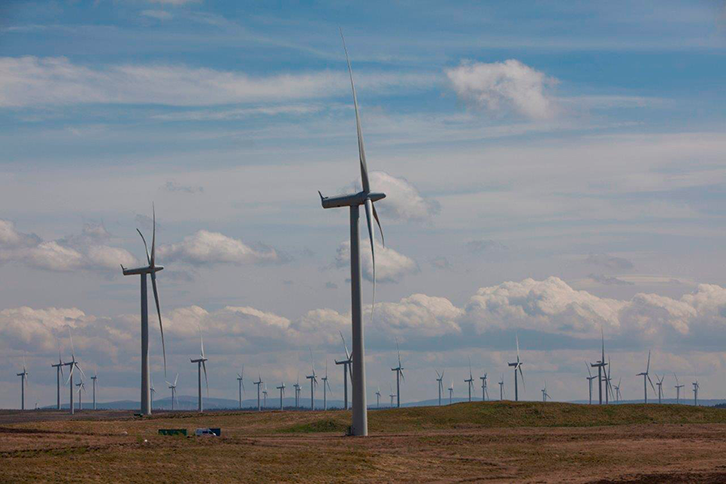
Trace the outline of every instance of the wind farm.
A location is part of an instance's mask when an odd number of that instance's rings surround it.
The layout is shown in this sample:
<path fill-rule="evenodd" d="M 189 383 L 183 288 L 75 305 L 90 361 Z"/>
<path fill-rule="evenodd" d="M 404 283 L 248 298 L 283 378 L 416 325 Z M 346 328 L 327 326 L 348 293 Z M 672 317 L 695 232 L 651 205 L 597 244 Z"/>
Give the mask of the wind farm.
<path fill-rule="evenodd" d="M 721 2 L 645 1 L 626 5 L 586 2 L 569 9 L 550 2 L 431 3 L 291 4 L 193 0 L 89 2 L 40 0 L 0 6 L 0 117 L 3 125 L 0 180 L 0 355 L 0 481 L 6 482 L 464 482 L 726 482 L 726 386 L 723 381 L 726 327 L 726 164 L 724 70 L 726 6 Z"/>

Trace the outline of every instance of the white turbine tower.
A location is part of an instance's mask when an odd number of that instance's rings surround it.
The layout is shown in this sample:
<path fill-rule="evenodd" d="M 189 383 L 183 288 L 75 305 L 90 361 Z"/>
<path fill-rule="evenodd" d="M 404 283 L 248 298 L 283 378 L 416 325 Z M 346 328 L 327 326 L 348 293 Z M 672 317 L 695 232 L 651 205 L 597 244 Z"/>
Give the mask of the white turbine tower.
<path fill-rule="evenodd" d="M 443 380 L 445 369 L 444 371 L 443 369 L 441 374 L 439 374 L 438 370 L 435 370 L 437 375 L 436 382 L 437 380 L 438 392 L 438 405 L 441 406 L 442 404 L 443 382 Z"/>
<path fill-rule="evenodd" d="M 649 351 L 646 371 L 638 374 L 635 376 L 643 376 L 644 380 L 644 403 L 646 404 L 648 403 L 647 396 L 648 398 L 647 388 L 647 384 L 649 381 L 651 386 L 655 393 L 655 388 L 651 379 L 649 375 L 649 367 L 651 356 L 651 352 Z"/>
<path fill-rule="evenodd" d="M 239 408 L 241 411 L 242 407 L 242 400 L 244 385 L 243 381 L 244 379 L 243 374 L 244 376 L 244 366 L 243 366 L 240 373 L 237 374 L 238 387 L 239 401 Z"/>
<path fill-rule="evenodd" d="M 694 399 L 694 405 L 697 406 L 698 406 L 698 393 L 700 386 L 698 381 L 692 383 L 693 387 Z"/>
<path fill-rule="evenodd" d="M 677 391 L 677 404 L 681 403 L 680 402 L 680 390 L 686 385 L 681 384 L 680 385 L 676 374 L 674 372 L 674 376 L 676 380 L 676 384 L 674 387 Z"/>
<path fill-rule="evenodd" d="M 28 373 L 26 367 L 25 356 L 23 356 L 23 371 L 15 375 L 21 377 L 21 410 L 25 410 L 25 393 L 27 385 L 27 379 Z"/>
<path fill-rule="evenodd" d="M 315 410 L 314 403 L 314 390 L 318 383 L 317 376 L 315 372 L 314 365 L 312 350 L 310 350 L 311 360 L 312 374 L 305 377 L 310 380 L 311 388 L 311 410 Z"/>
<path fill-rule="evenodd" d="M 176 389 L 178 380 L 178 372 L 176 375 L 173 383 L 166 381 L 166 385 L 167 384 L 169 389 L 171 389 L 171 411 L 175 410 Z"/>
<path fill-rule="evenodd" d="M 516 362 L 508 363 L 508 366 L 513 367 L 514 371 L 515 396 L 515 401 L 518 401 L 518 381 L 517 372 L 519 371 L 522 380 L 523 390 L 525 384 L 522 369 L 522 364 L 520 357 L 519 350 L 518 337 L 519 336 L 515 335 L 516 341 L 517 357 Z"/>
<path fill-rule="evenodd" d="M 198 364 L 198 412 L 203 412 L 203 405 L 202 382 L 202 370 L 203 370 L 206 387 L 207 397 L 209 397 L 209 389 L 207 371 L 205 362 L 209 360 L 205 357 L 203 342 L 203 338 L 200 333 L 200 345 L 201 349 L 200 353 L 200 357 L 196 359 L 190 359 L 190 362 Z"/>
<path fill-rule="evenodd" d="M 344 381 L 344 409 L 347 410 L 348 408 L 348 377 L 350 374 L 351 381 L 351 385 L 353 380 L 352 369 L 352 357 L 348 350 L 342 331 L 340 333 L 341 339 L 343 343 L 346 356 L 346 359 L 341 361 L 335 360 L 335 365 L 343 365 Z"/>
<path fill-rule="evenodd" d="M 479 377 L 482 382 L 482 401 L 486 401 L 489 398 L 488 393 L 488 383 L 487 378 L 488 374 L 486 372 L 483 376 Z"/>
<path fill-rule="evenodd" d="M 93 407 L 92 405 L 93 411 L 97 409 L 96 401 L 96 397 L 97 379 L 98 379 L 97 375 L 97 371 L 94 371 L 94 375 L 91 377 L 92 383 L 92 389 Z"/>
<path fill-rule="evenodd" d="M 357 436 L 364 436 L 368 435 L 367 418 L 364 338 L 362 314 L 360 261 L 359 206 L 364 204 L 371 250 L 373 274 L 373 303 L 371 309 L 371 319 L 375 306 L 375 285 L 376 275 L 374 233 L 372 219 L 374 217 L 381 231 L 381 238 L 383 243 L 383 236 L 378 215 L 373 203 L 384 198 L 385 194 L 371 192 L 358 106 L 352 70 L 344 40 L 343 44 L 346 56 L 351 84 L 355 111 L 362 187 L 362 191 L 354 194 L 332 197 L 324 197 L 320 194 L 323 209 L 346 207 L 350 207 L 350 249 L 351 279 L 353 354 L 353 411 L 351 434 Z"/>
<path fill-rule="evenodd" d="M 400 354 L 400 351 L 397 340 L 396 342 L 398 357 L 398 365 L 396 368 L 392 368 L 391 371 L 396 371 L 397 393 L 396 397 L 397 401 L 397 408 L 400 408 L 400 382 L 402 378 L 405 382 L 405 377 L 404 377 Z"/>
<path fill-rule="evenodd" d="M 276 387 L 280 392 L 280 410 L 283 411 L 284 409 L 283 401 L 285 390 L 285 385 L 283 381 L 280 386 Z"/>
<path fill-rule="evenodd" d="M 498 384 L 500 388 L 500 401 L 503 401 L 504 395 L 504 376 L 503 373 Z"/>
<path fill-rule="evenodd" d="M 593 379 L 597 378 L 597 376 L 593 376 L 590 369 L 590 365 L 586 362 L 586 366 L 588 371 L 588 377 L 586 377 L 588 381 L 589 391 L 589 403 L 591 406 L 592 402 L 592 383 Z"/>
<path fill-rule="evenodd" d="M 452 405 L 453 401 L 454 384 L 452 379 L 452 381 L 450 387 L 448 388 L 449 392 L 449 397 L 450 403 L 448 404 Z"/>
<path fill-rule="evenodd" d="M 61 400 L 61 381 L 64 377 L 63 372 L 63 367 L 65 364 L 63 363 L 60 350 L 59 351 L 59 358 L 58 363 L 50 365 L 54 368 L 56 368 L 57 378 L 57 410 L 61 410 L 62 403 Z"/>
<path fill-rule="evenodd" d="M 166 378 L 166 369 L 165 346 L 156 277 L 156 273 L 164 268 L 155 264 L 155 211 L 152 204 L 152 246 L 150 254 L 144 237 L 140 230 L 136 229 L 142 239 L 145 248 L 148 266 L 131 269 L 126 269 L 121 265 L 123 276 L 134 275 L 139 275 L 141 283 L 141 413 L 145 415 L 151 415 L 150 371 L 149 362 L 149 334 L 147 292 L 147 274 L 150 274 L 160 328 L 165 376 Z"/>
<path fill-rule="evenodd" d="M 389 388 L 391 392 L 389 395 L 390 399 L 390 408 L 393 408 L 395 394 L 393 394 L 392 389 L 392 385 L 389 385 Z"/>
<path fill-rule="evenodd" d="M 469 378 L 464 380 L 465 383 L 467 383 L 468 391 L 468 401 L 471 402 L 472 400 L 472 391 L 474 386 L 473 383 L 474 379 L 472 373 L 471 362 L 469 358 L 469 365 L 470 371 Z"/>

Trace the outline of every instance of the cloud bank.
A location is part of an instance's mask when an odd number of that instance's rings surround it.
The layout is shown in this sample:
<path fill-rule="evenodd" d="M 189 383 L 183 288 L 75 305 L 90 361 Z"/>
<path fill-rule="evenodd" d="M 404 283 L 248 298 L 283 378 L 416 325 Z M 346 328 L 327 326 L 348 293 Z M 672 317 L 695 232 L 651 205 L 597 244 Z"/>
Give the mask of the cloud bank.
<path fill-rule="evenodd" d="M 225 263 L 242 264 L 272 262 L 279 260 L 277 252 L 273 249 L 257 250 L 247 245 L 240 240 L 229 237 L 217 232 L 212 232 L 205 230 L 200 230 L 193 235 L 185 237 L 182 242 L 159 247 L 159 257 L 169 261 L 176 260 L 195 265 L 210 264 L 221 264 Z"/>

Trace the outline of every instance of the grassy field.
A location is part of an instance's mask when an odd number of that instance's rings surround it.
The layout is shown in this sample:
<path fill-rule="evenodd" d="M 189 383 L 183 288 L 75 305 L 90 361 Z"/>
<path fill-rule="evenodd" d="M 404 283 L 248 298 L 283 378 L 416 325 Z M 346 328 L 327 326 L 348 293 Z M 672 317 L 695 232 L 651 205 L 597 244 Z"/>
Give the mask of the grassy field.
<path fill-rule="evenodd" d="M 373 482 L 489 480 L 547 482 L 661 482 L 726 482 L 726 409 L 671 405 L 619 405 L 603 406 L 526 402 L 477 402 L 449 406 L 382 410 L 369 412 L 369 439 L 344 437 L 351 412 L 263 412 L 161 413 L 147 419 L 134 418 L 131 412 L 83 412 L 72 417 L 54 412 L 0 412 L 0 456 L 3 471 L 0 479 L 10 482 L 36 481 L 96 481 L 155 482 L 283 481 L 332 482 L 350 479 Z M 196 427 L 221 427 L 222 438 L 170 437 L 157 435 L 158 428 L 186 428 L 192 433 Z"/>

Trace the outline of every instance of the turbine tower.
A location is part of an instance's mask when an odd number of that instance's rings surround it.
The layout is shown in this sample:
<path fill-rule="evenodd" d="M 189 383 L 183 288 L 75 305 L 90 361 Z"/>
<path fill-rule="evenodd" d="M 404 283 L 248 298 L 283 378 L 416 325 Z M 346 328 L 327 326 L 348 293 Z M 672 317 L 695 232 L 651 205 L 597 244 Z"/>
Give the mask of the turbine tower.
<path fill-rule="evenodd" d="M 698 393 L 700 386 L 698 381 L 692 383 L 693 387 L 694 399 L 694 405 L 697 406 L 698 406 Z"/>
<path fill-rule="evenodd" d="M 311 388 L 311 410 L 314 410 L 314 390 L 318 383 L 317 378 L 314 367 L 314 363 L 313 359 L 312 350 L 310 350 L 311 358 L 312 374 L 305 377 L 310 380 Z"/>
<path fill-rule="evenodd" d="M 299 373 L 298 371 L 297 381 L 294 385 L 295 393 L 295 408 L 299 408 L 300 404 L 299 399 L 301 391 L 301 387 L 299 383 Z"/>
<path fill-rule="evenodd" d="M 396 372 L 397 392 L 397 408 L 400 408 L 400 383 L 401 379 L 405 380 L 403 373 L 403 369 L 401 362 L 400 351 L 397 340 L 396 343 L 398 355 L 398 366 L 390 370 Z"/>
<path fill-rule="evenodd" d="M 448 387 L 449 393 L 450 406 L 453 402 L 453 391 L 454 393 L 453 379 L 449 388 Z"/>
<path fill-rule="evenodd" d="M 605 361 L 604 346 L 604 334 L 601 328 L 602 340 L 602 354 L 601 359 L 595 363 L 591 363 L 591 367 L 598 369 L 598 386 L 599 404 L 601 405 L 603 402 L 602 386 L 603 378 L 603 370 L 606 365 Z"/>
<path fill-rule="evenodd" d="M 649 367 L 651 355 L 651 352 L 649 351 L 646 371 L 638 374 L 635 376 L 643 376 L 644 380 L 644 403 L 646 404 L 648 403 L 647 398 L 648 397 L 647 390 L 648 381 L 655 392 L 655 388 L 653 385 L 652 381 L 649 376 Z"/>
<path fill-rule="evenodd" d="M 72 353 L 72 357 L 70 362 L 63 363 L 64 365 L 69 366 L 69 380 L 65 383 L 69 385 L 70 392 L 69 401 L 69 408 L 70 414 L 74 414 L 74 407 L 73 405 L 74 401 L 73 374 L 76 368 L 78 369 L 83 377 L 85 377 L 85 375 L 77 361 L 75 357 L 72 335 L 69 327 L 69 336 L 71 344 Z"/>
<path fill-rule="evenodd" d="M 262 382 L 261 377 L 258 373 L 258 381 L 253 382 L 257 387 L 257 407 L 258 411 L 261 411 L 260 396 L 261 384 L 262 386 L 263 380 Z"/>
<path fill-rule="evenodd" d="M 679 382 L 676 374 L 674 372 L 674 376 L 676 380 L 676 384 L 675 387 L 677 391 L 677 404 L 681 403 L 680 402 L 680 391 L 684 386 L 683 384 L 679 384 Z"/>
<path fill-rule="evenodd" d="M 656 385 L 658 388 L 658 403 L 661 404 L 662 402 L 663 391 L 662 388 L 663 382 L 665 375 L 661 376 L 663 377 L 658 377 L 657 373 L 656 376 L 655 374 L 657 380 Z"/>
<path fill-rule="evenodd" d="M 148 266 L 131 269 L 126 269 L 121 265 L 123 276 L 134 275 L 139 275 L 141 283 L 141 413 L 145 415 L 151 415 L 150 371 L 149 362 L 149 334 L 147 292 L 147 274 L 150 274 L 160 328 L 165 376 L 166 378 L 166 368 L 165 347 L 162 322 L 156 278 L 156 273 L 163 270 L 163 266 L 156 265 L 155 260 L 155 210 L 152 204 L 152 246 L 150 255 L 144 236 L 138 228 L 137 231 L 141 237 L 145 248 Z"/>
<path fill-rule="evenodd" d="M 591 406 L 592 402 L 592 380 L 598 377 L 592 375 L 590 368 L 590 366 L 586 361 L 586 365 L 588 372 L 589 377 L 586 377 L 588 381 L 589 389 L 589 403 Z"/>
<path fill-rule="evenodd" d="M 93 410 L 97 410 L 96 399 L 97 376 L 97 371 L 94 371 L 94 375 L 91 377 L 92 383 L 92 387 L 93 407 L 92 405 Z"/>
<path fill-rule="evenodd" d="M 82 409 L 82 392 L 85 392 L 85 385 L 82 379 L 81 380 L 81 381 L 75 385 L 78 387 L 78 410 L 81 411 Z"/>
<path fill-rule="evenodd" d="M 381 394 L 380 389 L 378 386 L 376 393 L 375 393 L 377 401 L 376 406 L 376 408 L 380 408 L 380 402 Z"/>
<path fill-rule="evenodd" d="M 267 398 L 268 392 L 265 384 L 263 391 L 263 407 L 267 408 Z"/>
<path fill-rule="evenodd" d="M 190 363 L 196 363 L 198 366 L 198 412 L 203 412 L 202 376 L 202 369 L 203 371 L 206 385 L 207 397 L 209 396 L 209 390 L 206 363 L 208 360 L 205 356 L 203 344 L 203 338 L 200 333 L 200 345 L 201 349 L 200 354 L 200 358 L 194 359 L 190 359 Z"/>
<path fill-rule="evenodd" d="M 467 383 L 468 391 L 468 401 L 471 402 L 472 400 L 472 390 L 474 385 L 473 384 L 473 378 L 471 364 L 470 358 L 469 360 L 470 374 L 468 379 L 465 379 L 464 382 Z"/>
<path fill-rule="evenodd" d="M 167 383 L 169 389 L 171 389 L 171 411 L 175 410 L 175 406 L 176 390 L 178 378 L 178 373 L 177 373 L 173 384 L 167 381 L 166 380 L 166 385 Z"/>
<path fill-rule="evenodd" d="M 150 403 L 152 411 L 153 411 L 153 406 L 155 394 L 156 392 L 153 381 L 153 377 L 151 380 L 150 391 Z"/>
<path fill-rule="evenodd" d="M 63 366 L 66 366 L 62 361 L 60 350 L 59 351 L 59 359 L 57 364 L 52 364 L 51 367 L 56 368 L 57 378 L 57 410 L 61 410 L 61 381 L 64 376 L 63 373 Z"/>
<path fill-rule="evenodd" d="M 500 389 L 500 401 L 503 401 L 504 391 L 504 375 L 502 375 L 500 381 L 498 382 Z"/>
<path fill-rule="evenodd" d="M 436 382 L 437 380 L 438 386 L 438 405 L 441 406 L 442 402 L 443 383 L 444 371 L 443 369 L 441 374 L 439 374 L 438 370 L 435 370 L 437 375 Z"/>
<path fill-rule="evenodd" d="M 621 382 L 622 378 L 620 378 L 618 382 L 618 385 L 614 385 L 615 394 L 616 402 L 619 403 L 621 399 L 621 391 L 620 393 Z"/>
<path fill-rule="evenodd" d="M 393 408 L 393 406 L 395 394 L 394 395 L 392 391 L 392 387 L 390 384 L 389 386 L 391 393 L 389 394 L 390 400 L 390 408 Z"/>
<path fill-rule="evenodd" d="M 608 356 L 607 366 L 607 370 L 604 377 L 605 383 L 605 388 L 606 404 L 610 403 L 609 402 L 609 396 L 615 397 L 613 395 L 613 390 L 611 382 L 611 370 L 612 368 L 610 360 Z"/>
<path fill-rule="evenodd" d="M 518 401 L 518 379 L 517 374 L 518 370 L 522 380 L 523 388 L 524 390 L 524 379 L 522 369 L 522 363 L 520 358 L 518 340 L 518 336 L 515 335 L 516 340 L 517 356 L 516 362 L 508 363 L 508 366 L 513 367 L 514 372 L 515 394 L 515 401 Z"/>
<path fill-rule="evenodd" d="M 279 385 L 277 388 L 280 392 L 280 410 L 283 411 L 284 409 L 283 402 L 285 386 L 284 382 L 282 382 L 280 387 Z"/>
<path fill-rule="evenodd" d="M 488 388 L 487 377 L 487 373 L 484 374 L 484 375 L 479 378 L 482 382 L 482 401 L 486 401 L 488 398 Z"/>
<path fill-rule="evenodd" d="M 374 217 L 380 229 L 380 221 L 373 203 L 384 198 L 385 194 L 371 192 L 358 106 L 352 71 L 344 39 L 343 44 L 346 56 L 351 84 L 355 111 L 362 187 L 362 191 L 358 193 L 334 197 L 324 197 L 320 192 L 321 202 L 324 209 L 344 207 L 350 207 L 350 245 L 352 317 L 353 351 L 353 359 L 355 363 L 353 370 L 353 414 L 351 430 L 352 435 L 365 437 L 368 433 L 367 422 L 366 388 L 364 346 L 364 331 L 362 317 L 361 284 L 360 263 L 359 206 L 364 205 L 371 249 L 373 273 L 373 303 L 371 309 L 371 319 L 375 306 L 375 247 L 372 217 Z M 381 238 L 383 243 L 383 235 L 381 230 Z"/>
<path fill-rule="evenodd" d="M 25 357 L 23 357 L 23 371 L 15 375 L 21 377 L 21 410 L 25 410 L 25 392 L 27 385 L 27 379 L 28 373 L 26 368 Z"/>
<path fill-rule="evenodd" d="M 335 360 L 336 365 L 343 365 L 344 379 L 344 409 L 347 410 L 348 408 L 348 377 L 350 374 L 351 381 L 351 385 L 353 380 L 352 369 L 352 357 L 349 352 L 341 330 L 340 335 L 343 343 L 346 356 L 346 359 L 341 361 Z"/>
<path fill-rule="evenodd" d="M 326 363 L 325 376 L 320 379 L 323 381 L 324 397 L 324 410 L 327 410 L 327 391 L 329 388 L 332 392 L 328 379 L 328 363 L 326 358 Z"/>
<path fill-rule="evenodd" d="M 239 389 L 239 408 L 241 411 L 242 407 L 242 397 L 244 386 L 243 380 L 244 370 L 244 366 L 243 366 L 241 371 L 242 372 L 237 374 L 238 385 Z"/>

